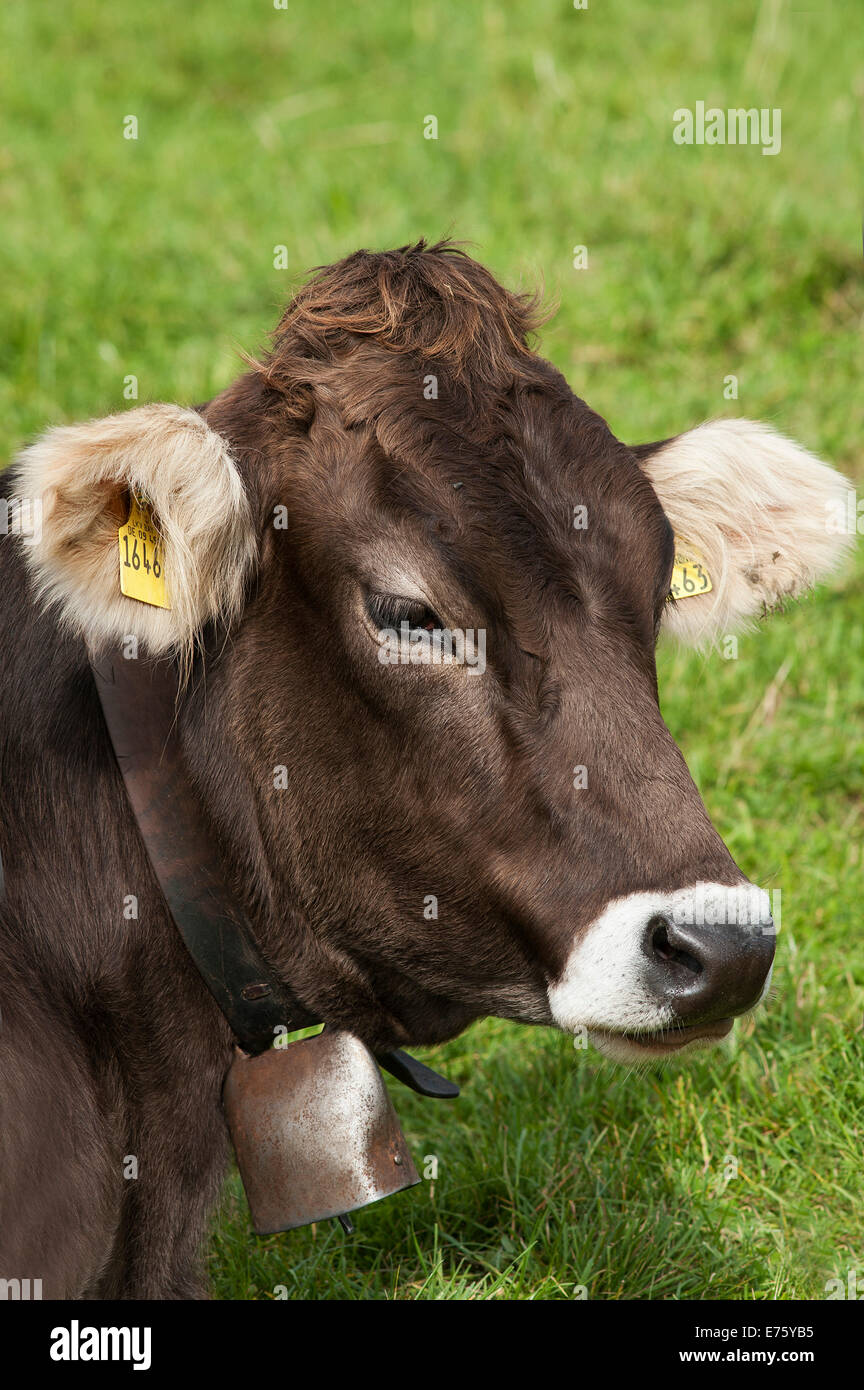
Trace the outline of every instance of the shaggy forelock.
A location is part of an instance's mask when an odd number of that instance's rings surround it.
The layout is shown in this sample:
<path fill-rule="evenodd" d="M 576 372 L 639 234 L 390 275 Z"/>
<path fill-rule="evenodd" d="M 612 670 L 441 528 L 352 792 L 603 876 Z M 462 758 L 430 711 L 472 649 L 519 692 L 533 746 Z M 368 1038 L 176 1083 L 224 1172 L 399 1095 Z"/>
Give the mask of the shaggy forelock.
<path fill-rule="evenodd" d="M 530 341 L 544 317 L 537 293 L 517 294 L 507 290 L 482 266 L 448 239 L 429 246 L 423 239 L 414 245 L 379 253 L 362 250 L 333 265 L 320 268 L 293 298 L 275 331 L 272 351 L 265 362 L 254 363 L 272 385 L 291 391 L 308 378 L 313 363 L 333 364 L 364 340 L 440 373 L 475 397 L 504 391 L 515 381 L 531 374 L 535 360 Z"/>

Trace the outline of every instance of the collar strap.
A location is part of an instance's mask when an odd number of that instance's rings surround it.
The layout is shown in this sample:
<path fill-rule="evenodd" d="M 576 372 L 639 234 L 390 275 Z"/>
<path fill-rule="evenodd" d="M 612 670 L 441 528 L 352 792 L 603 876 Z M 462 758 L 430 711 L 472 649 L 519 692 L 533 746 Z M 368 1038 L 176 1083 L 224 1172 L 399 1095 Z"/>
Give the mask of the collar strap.
<path fill-rule="evenodd" d="M 200 805 L 183 762 L 178 729 L 178 673 L 172 663 L 125 659 L 119 648 L 97 660 L 91 656 L 91 668 L 114 751 L 147 852 L 172 917 L 197 968 L 245 1052 L 255 1055 L 270 1047 L 280 1027 L 291 1031 L 320 1022 L 301 1004 L 264 958 L 230 889 L 202 818 Z"/>

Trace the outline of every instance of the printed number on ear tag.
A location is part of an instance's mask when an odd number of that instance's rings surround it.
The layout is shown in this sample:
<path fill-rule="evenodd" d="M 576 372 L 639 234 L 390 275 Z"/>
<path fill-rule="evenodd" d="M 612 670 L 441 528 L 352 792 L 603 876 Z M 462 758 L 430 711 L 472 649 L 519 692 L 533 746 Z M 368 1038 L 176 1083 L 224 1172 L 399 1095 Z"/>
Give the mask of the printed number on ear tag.
<path fill-rule="evenodd" d="M 678 600 L 707 593 L 713 589 L 713 585 L 702 558 L 691 551 L 687 553 L 676 552 L 675 556 L 669 597 Z"/>
<path fill-rule="evenodd" d="M 147 501 L 133 494 L 128 521 L 119 528 L 120 582 L 123 595 L 150 605 L 170 609 L 165 577 L 163 541 L 154 523 L 151 509 Z"/>

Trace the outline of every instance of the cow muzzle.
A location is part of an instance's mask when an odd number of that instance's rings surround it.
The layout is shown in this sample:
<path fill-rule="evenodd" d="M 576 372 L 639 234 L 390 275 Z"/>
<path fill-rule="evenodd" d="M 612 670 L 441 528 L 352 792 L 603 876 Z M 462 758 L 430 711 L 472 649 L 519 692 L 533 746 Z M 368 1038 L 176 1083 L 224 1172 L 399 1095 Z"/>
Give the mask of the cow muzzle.
<path fill-rule="evenodd" d="M 559 1026 L 575 1032 L 585 1029 L 600 1051 L 625 1062 L 715 1044 L 730 1032 L 735 1017 L 751 1010 L 765 997 L 769 984 L 777 936 L 766 893 L 752 885 L 703 884 L 661 895 L 644 893 L 613 901 L 595 922 L 591 923 L 573 949 L 560 979 L 549 988 L 552 1015 Z"/>

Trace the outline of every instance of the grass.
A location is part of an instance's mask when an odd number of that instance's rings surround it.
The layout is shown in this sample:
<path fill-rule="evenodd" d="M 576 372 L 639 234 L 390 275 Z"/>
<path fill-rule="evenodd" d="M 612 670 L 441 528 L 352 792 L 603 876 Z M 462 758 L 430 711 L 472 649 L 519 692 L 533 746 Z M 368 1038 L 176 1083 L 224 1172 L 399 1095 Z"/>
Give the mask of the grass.
<path fill-rule="evenodd" d="M 463 5 L 454 0 L 378 0 L 364 7 L 319 0 L 275 10 L 268 0 L 212 0 L 201 6 L 70 0 L 63 7 L 7 5 L 0 20 L 0 208 L 4 237 L 0 391 L 5 457 L 49 423 L 123 409 L 125 379 L 136 376 L 140 399 L 205 400 L 238 371 L 237 348 L 255 349 L 302 271 L 364 245 L 381 247 L 448 232 L 473 240 L 480 256 L 509 284 L 543 281 L 560 306 L 542 347 L 624 440 L 663 437 L 717 413 L 769 419 L 861 480 L 861 281 L 856 107 L 864 82 L 844 8 L 695 0 L 572 9 L 564 0 Z M 236 1177 L 228 1184 L 210 1255 L 216 1296 L 376 1299 L 576 1298 L 785 1299 L 823 1296 L 826 1279 L 864 1265 L 860 1171 L 864 1101 L 864 948 L 860 926 L 864 710 L 864 592 L 860 560 L 824 592 L 740 641 L 737 660 L 661 652 L 662 703 L 717 825 L 745 872 L 782 893 L 782 927 L 772 1006 L 740 1032 L 734 1052 L 628 1074 L 577 1050 L 561 1035 L 488 1021 L 427 1058 L 465 1086 L 453 1107 L 394 1090 L 414 1154 L 438 1157 L 438 1180 L 362 1214 L 350 1242 L 331 1227 L 265 1239 L 251 1237 Z M 781 108 L 783 151 L 672 144 L 672 111 L 696 103 Z M 588 247 L 588 269 L 572 269 L 574 245 Z M 138 140 L 122 139 L 125 116 L 138 117 Z M 428 114 L 438 117 L 438 141 L 422 138 Z M 738 400 L 723 398 L 727 376 L 738 377 Z M 274 247 L 287 247 L 287 270 L 274 269 Z"/>

